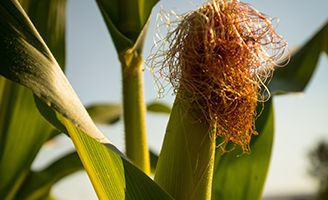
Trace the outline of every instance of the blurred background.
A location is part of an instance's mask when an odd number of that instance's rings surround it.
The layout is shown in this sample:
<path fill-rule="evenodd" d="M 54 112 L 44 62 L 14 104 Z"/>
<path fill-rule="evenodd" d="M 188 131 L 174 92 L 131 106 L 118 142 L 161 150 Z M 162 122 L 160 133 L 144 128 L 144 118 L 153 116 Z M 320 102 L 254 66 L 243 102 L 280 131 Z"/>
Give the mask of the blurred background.
<path fill-rule="evenodd" d="M 280 96 L 274 98 L 275 110 L 275 136 L 272 159 L 264 193 L 265 199 L 293 199 L 309 199 L 328 181 L 328 143 L 328 116 L 328 60 L 327 56 L 321 56 L 319 64 L 311 81 L 303 94 Z M 122 97 L 121 92 L 121 76 L 120 65 L 112 41 L 101 16 L 95 1 L 80 0 L 76 1 L 68 1 L 67 28 L 67 57 L 66 62 L 68 79 L 85 105 L 108 102 L 119 103 Z M 248 0 L 254 7 L 272 17 L 280 19 L 276 29 L 288 42 L 291 50 L 305 43 L 328 19 L 328 1 L 316 0 L 309 1 L 305 0 Z M 79 172 L 58 183 L 52 191 L 55 196 L 62 200 L 79 199 L 97 199 L 90 182 L 84 172 Z M 145 59 L 149 54 L 154 40 L 154 27 L 156 16 L 161 8 L 167 10 L 171 9 L 180 14 L 195 8 L 204 2 L 199 0 L 161 0 L 153 11 L 152 18 L 144 52 Z M 32 167 L 38 169 L 65 152 L 73 150 L 73 146 L 71 142 L 65 135 L 44 146 Z M 150 148 L 159 154 L 168 119 L 168 115 L 148 114 L 147 119 L 148 139 Z M 152 76 L 149 71 L 145 70 L 146 101 L 150 102 L 155 100 L 172 104 L 174 96 L 170 90 L 163 99 L 158 99 Z M 124 131 L 122 121 L 111 127 L 100 126 L 101 130 L 121 149 L 124 150 Z"/>

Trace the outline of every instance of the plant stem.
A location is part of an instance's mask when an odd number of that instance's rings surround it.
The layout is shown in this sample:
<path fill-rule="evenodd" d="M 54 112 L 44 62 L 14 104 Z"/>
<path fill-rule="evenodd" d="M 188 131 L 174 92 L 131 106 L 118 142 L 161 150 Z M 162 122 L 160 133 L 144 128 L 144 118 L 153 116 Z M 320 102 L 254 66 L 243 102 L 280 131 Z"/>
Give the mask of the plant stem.
<path fill-rule="evenodd" d="M 170 194 L 176 199 L 181 199 L 196 200 L 200 199 L 205 200 L 210 200 L 211 198 L 212 179 L 216 145 L 215 140 L 215 130 L 210 130 L 210 126 L 203 120 L 201 120 L 201 112 L 196 113 L 194 110 L 190 111 L 191 105 L 185 100 L 181 100 L 178 95 L 175 101 L 165 135 L 164 141 L 157 165 L 155 176 L 155 181 Z"/>
<path fill-rule="evenodd" d="M 131 52 L 128 51 L 120 57 L 122 65 L 123 87 L 123 107 L 124 113 L 125 135 L 126 153 L 129 158 L 142 170 L 147 174 L 150 174 L 150 164 L 149 153 L 147 144 L 146 131 L 146 122 L 145 118 L 146 114 L 146 107 L 144 97 L 144 87 L 142 65 L 142 56 L 135 51 Z"/>

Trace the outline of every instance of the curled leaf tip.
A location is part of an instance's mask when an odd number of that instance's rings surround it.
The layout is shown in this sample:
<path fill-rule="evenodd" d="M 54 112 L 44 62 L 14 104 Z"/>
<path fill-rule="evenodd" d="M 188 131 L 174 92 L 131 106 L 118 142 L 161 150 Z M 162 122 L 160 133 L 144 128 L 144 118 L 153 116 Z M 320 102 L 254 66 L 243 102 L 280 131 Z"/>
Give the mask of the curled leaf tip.
<path fill-rule="evenodd" d="M 168 32 L 167 36 L 163 39 L 163 43 L 151 58 L 150 66 L 159 74 L 158 80 L 164 78 L 170 82 L 174 90 L 185 95 L 177 95 L 183 100 L 188 100 L 192 105 L 190 109 L 197 109 L 202 111 L 202 119 L 209 123 L 211 127 L 216 129 L 217 135 L 223 137 L 225 142 L 232 142 L 241 146 L 244 151 L 248 153 L 251 136 L 256 134 L 255 125 L 256 110 L 257 102 L 265 99 L 263 91 L 269 92 L 265 84 L 270 78 L 276 65 L 285 54 L 287 44 L 280 35 L 276 33 L 272 24 L 272 19 L 257 10 L 248 4 L 233 0 L 212 0 L 205 4 L 195 11 L 190 12 L 180 17 L 176 26 Z"/>

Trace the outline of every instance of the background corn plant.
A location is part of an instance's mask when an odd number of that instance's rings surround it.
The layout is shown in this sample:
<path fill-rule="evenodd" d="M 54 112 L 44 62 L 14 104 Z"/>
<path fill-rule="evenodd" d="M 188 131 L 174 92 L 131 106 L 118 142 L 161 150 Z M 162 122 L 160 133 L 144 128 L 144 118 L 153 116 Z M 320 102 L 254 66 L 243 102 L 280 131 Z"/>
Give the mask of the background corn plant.
<path fill-rule="evenodd" d="M 123 106 L 126 128 L 126 151 L 133 164 L 111 143 L 102 144 L 87 135 L 96 137 L 100 134 L 62 72 L 65 64 L 65 16 L 66 0 L 51 1 L 23 0 L 19 2 L 7 0 L 0 3 L 0 72 L 2 76 L 0 82 L 0 195 L 5 199 L 48 199 L 51 186 L 61 178 L 83 167 L 76 153 L 69 154 L 40 171 L 30 171 L 32 162 L 43 143 L 62 132 L 69 135 L 100 199 L 172 199 L 169 195 L 147 176 L 150 172 L 150 160 L 146 141 L 145 122 L 144 118 L 146 107 L 143 97 L 143 80 L 141 68 L 142 60 L 142 49 L 150 13 L 157 1 L 96 1 L 112 37 L 122 66 L 124 102 Z M 224 155 L 216 154 L 212 199 L 260 199 L 270 159 L 273 137 L 273 106 L 271 100 L 266 103 L 264 112 L 257 121 L 257 129 L 261 134 L 252 140 L 252 155 L 239 158 L 240 150 Z M 302 48 L 295 53 L 288 66 L 277 71 L 270 86 L 274 94 L 282 94 L 286 92 L 298 92 L 303 90 L 311 77 L 321 52 L 328 52 L 328 28 L 327 24 Z M 117 121 L 122 111 L 118 105 L 93 105 L 88 110 L 96 122 L 111 123 Z M 170 112 L 169 108 L 159 104 L 152 104 L 147 107 L 154 111 Z M 178 146 L 168 151 L 182 151 Z M 235 184 L 243 186 L 236 191 Z M 166 176 L 172 176 L 176 170 Z M 136 102 L 130 99 L 139 99 Z"/>

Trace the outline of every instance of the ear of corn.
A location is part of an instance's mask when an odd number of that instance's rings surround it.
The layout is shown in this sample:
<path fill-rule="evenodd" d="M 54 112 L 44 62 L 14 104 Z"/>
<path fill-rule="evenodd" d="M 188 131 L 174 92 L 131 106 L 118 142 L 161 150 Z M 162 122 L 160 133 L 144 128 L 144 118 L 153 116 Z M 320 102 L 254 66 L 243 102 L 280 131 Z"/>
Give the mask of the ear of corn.
<path fill-rule="evenodd" d="M 152 61 L 158 69 L 161 76 L 169 80 L 177 94 L 176 100 L 172 110 L 157 168 L 156 169 L 155 180 L 173 196 L 178 199 L 211 199 L 211 190 L 216 136 L 222 137 L 223 141 L 220 145 L 224 146 L 230 142 L 237 144 L 244 152 L 249 153 L 251 137 L 257 134 L 255 127 L 256 108 L 257 102 L 263 100 L 262 88 L 266 88 L 265 83 L 270 77 L 277 61 L 283 56 L 287 43 L 276 33 L 271 25 L 271 19 L 247 4 L 235 1 L 212 0 L 205 4 L 195 11 L 190 12 L 181 17 L 178 25 L 172 30 L 164 40 L 162 45 L 169 47 L 153 57 L 162 61 Z M 172 177 L 164 176 L 172 173 Z"/>

